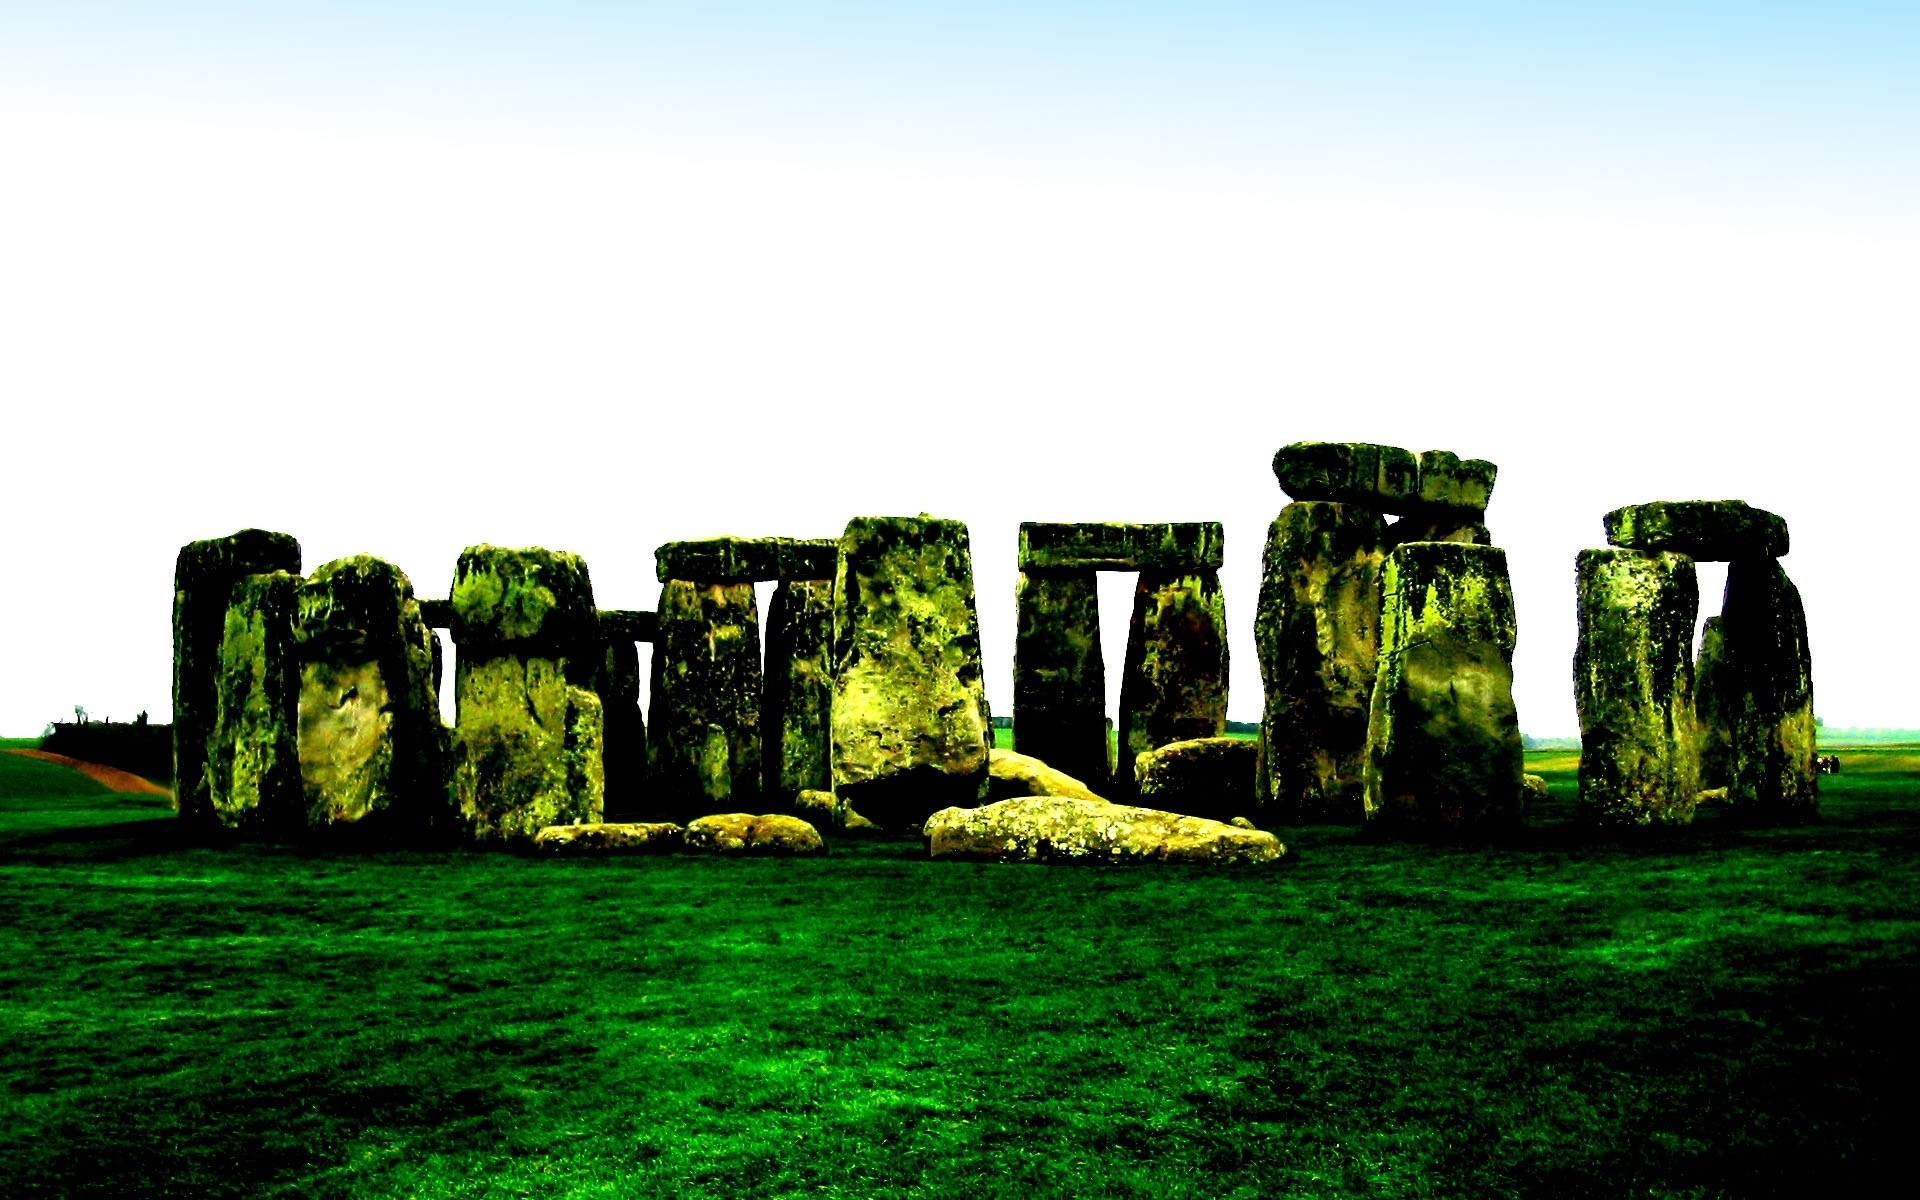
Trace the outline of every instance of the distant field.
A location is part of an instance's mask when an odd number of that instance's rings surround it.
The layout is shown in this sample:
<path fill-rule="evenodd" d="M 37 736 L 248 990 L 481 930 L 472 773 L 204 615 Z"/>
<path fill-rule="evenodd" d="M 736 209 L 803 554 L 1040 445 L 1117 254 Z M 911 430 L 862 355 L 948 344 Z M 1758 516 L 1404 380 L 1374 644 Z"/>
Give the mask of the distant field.
<path fill-rule="evenodd" d="M 1340 826 L 1283 830 L 1293 852 L 1279 868 L 1239 872 L 931 863 L 915 839 L 841 845 L 822 860 L 547 860 L 456 852 L 349 856 L 181 844 L 163 798 L 115 796 L 57 766 L 0 754 L 0 1195 L 31 1196 L 1607 1196 L 1864 1195 L 1906 1150 L 1920 960 L 1920 748 L 1849 753 L 1812 826 L 1745 831 L 1707 814 L 1694 829 L 1587 845 L 1571 819 L 1572 755 L 1533 757 L 1553 788 L 1530 833 L 1503 845 L 1381 845 Z"/>

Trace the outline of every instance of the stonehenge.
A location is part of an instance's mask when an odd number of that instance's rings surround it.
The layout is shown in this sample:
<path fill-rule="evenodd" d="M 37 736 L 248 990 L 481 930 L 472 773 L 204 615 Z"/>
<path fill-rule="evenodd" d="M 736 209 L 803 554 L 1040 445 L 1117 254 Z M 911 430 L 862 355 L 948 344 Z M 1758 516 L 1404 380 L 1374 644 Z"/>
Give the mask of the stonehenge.
<path fill-rule="evenodd" d="M 1254 631 L 1264 697 L 1257 739 L 1226 737 L 1228 657 L 1221 522 L 1023 522 L 1018 529 L 1011 750 L 993 749 L 968 527 L 932 515 L 852 517 L 838 538 L 724 536 L 665 543 L 655 550 L 656 609 L 599 609 L 585 561 L 567 551 L 474 544 L 460 554 L 446 596 L 421 598 L 396 565 L 361 554 L 302 573 L 297 541 L 255 528 L 181 548 L 173 595 L 175 746 L 179 817 L 194 828 L 284 840 L 343 836 L 602 851 L 759 844 L 747 828 L 940 834 L 947 854 L 978 857 L 1215 858 L 1224 850 L 1173 848 L 1191 820 L 1363 824 L 1383 834 L 1428 835 L 1510 827 L 1548 793 L 1524 769 L 1511 675 L 1518 625 L 1506 556 L 1485 525 L 1498 468 L 1481 459 L 1367 443 L 1298 442 L 1279 448 L 1271 467 L 1288 500 L 1267 529 Z M 1654 501 L 1605 514 L 1606 546 L 1579 553 L 1574 691 L 1581 728 L 1579 810 L 1601 828 L 1687 823 L 1704 796 L 1746 819 L 1800 820 L 1818 806 L 1810 657 L 1800 595 L 1779 562 L 1790 544 L 1784 519 L 1737 501 Z M 1098 584 L 1100 571 L 1134 575 L 1117 719 L 1108 720 Z M 1694 655 L 1698 559 L 1728 562 L 1726 592 Z M 1110 832 L 1131 847 L 1108 854 L 1072 848 Z M 1034 837 L 1054 848 L 1009 851 L 1002 841 Z M 442 688 L 452 688 L 455 720 L 440 719 Z M 771 584 L 763 643 L 758 586 Z M 457 651 L 447 681 L 439 630 Z"/>

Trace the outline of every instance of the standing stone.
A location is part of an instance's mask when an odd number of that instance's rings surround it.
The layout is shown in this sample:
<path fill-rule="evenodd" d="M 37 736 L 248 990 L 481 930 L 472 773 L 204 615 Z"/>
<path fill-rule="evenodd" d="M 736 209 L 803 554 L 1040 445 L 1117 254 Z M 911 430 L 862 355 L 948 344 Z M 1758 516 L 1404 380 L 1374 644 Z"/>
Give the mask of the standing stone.
<path fill-rule="evenodd" d="M 1727 788 L 1732 776 L 1732 732 L 1733 718 L 1738 709 L 1737 697 L 1730 693 L 1731 678 L 1725 667 L 1723 618 L 1717 614 L 1706 619 L 1702 628 L 1695 673 L 1695 715 L 1700 747 L 1700 780 L 1702 789 Z"/>
<path fill-rule="evenodd" d="M 643 809 L 647 767 L 647 732 L 640 702 L 640 669 L 637 645 L 629 630 L 603 620 L 600 662 L 593 689 L 602 704 L 604 729 L 603 752 L 605 812 L 609 820 L 622 822 Z"/>
<path fill-rule="evenodd" d="M 459 558 L 452 595 L 457 715 L 454 743 L 454 800 L 467 835 L 477 841 L 528 841 L 546 826 L 599 821 L 604 813 L 603 720 L 599 698 L 587 687 L 601 662 L 591 584 L 585 563 L 575 554 L 534 548 L 514 549 L 480 545 L 467 548 Z"/>
<path fill-rule="evenodd" d="M 1135 760 L 1138 755 L 1171 742 L 1221 736 L 1225 730 L 1228 681 L 1228 649 L 1223 597 L 1216 570 L 1142 570 L 1137 582 L 1120 691 L 1120 738 L 1113 780 L 1113 794 L 1128 798 L 1136 793 Z"/>
<path fill-rule="evenodd" d="M 649 792 L 649 818 L 680 821 L 715 810 L 713 805 L 737 808 L 758 805 L 761 783 L 761 708 L 762 680 L 757 602 L 752 582 L 714 583 L 670 579 L 662 585 L 652 669 Z M 720 751 L 715 762 L 714 731 L 718 731 Z"/>
<path fill-rule="evenodd" d="M 208 740 L 214 730 L 217 709 L 216 682 L 229 604 L 236 584 L 250 575 L 283 571 L 297 576 L 301 562 L 299 543 L 290 535 L 248 528 L 222 538 L 192 542 L 181 548 L 176 561 L 173 609 L 174 664 L 172 694 L 176 807 L 183 821 L 206 828 L 216 824 L 207 775 Z"/>
<path fill-rule="evenodd" d="M 210 816 L 227 829 L 267 835 L 289 835 L 302 827 L 304 806 L 296 712 L 301 673 L 294 634 L 300 580 L 283 571 L 247 576 L 233 586 L 218 652 L 212 727 L 204 743 L 204 780 Z M 175 781 L 184 795 L 184 781 Z"/>
<path fill-rule="evenodd" d="M 310 831 L 364 825 L 398 833 L 421 833 L 447 824 L 445 756 L 433 675 L 432 640 L 407 577 L 392 564 L 365 554 L 325 563 L 300 587 L 295 635 L 299 647 L 301 680 L 298 717 L 305 827 Z"/>
<path fill-rule="evenodd" d="M 1734 699 L 1731 715 L 1731 765 L 1727 799 L 1738 815 L 1765 820 L 1799 820 L 1813 816 L 1818 804 L 1817 748 L 1809 648 L 1803 607 L 1798 591 L 1775 558 L 1734 558 L 1729 564 L 1722 612 L 1727 695 Z"/>
<path fill-rule="evenodd" d="M 1594 819 L 1608 826 L 1634 826 L 1691 821 L 1699 787 L 1699 756 L 1694 718 L 1692 628 L 1699 607 L 1694 561 L 1685 555 L 1618 549 L 1591 549 L 1578 554 L 1576 572 L 1579 635 L 1574 662 L 1575 695 L 1581 726 L 1580 803 Z"/>
<path fill-rule="evenodd" d="M 1092 569 L 1032 569 L 1019 572 L 1016 590 L 1017 625 L 1013 674 L 1013 748 L 1040 760 L 1067 775 L 1084 780 L 1103 781 L 1109 776 L 1105 677 L 1101 646 L 1096 575 Z"/>
<path fill-rule="evenodd" d="M 1514 822 L 1521 812 L 1523 754 L 1512 690 L 1512 656 L 1516 635 L 1515 609 L 1503 550 L 1460 543 L 1410 543 L 1396 548 L 1385 562 L 1380 660 L 1371 706 L 1364 801 L 1367 820 L 1392 828 L 1443 830 Z"/>
<path fill-rule="evenodd" d="M 1386 526 L 1379 514 L 1354 505 L 1324 501 L 1299 501 L 1285 507 L 1269 528 L 1255 631 L 1265 695 L 1255 809 L 1288 820 L 1360 821 L 1364 814 L 1363 793 L 1368 727 L 1379 645 L 1382 571 L 1386 555 Z"/>
<path fill-rule="evenodd" d="M 888 829 L 919 828 L 930 814 L 950 805 L 975 803 L 985 794 L 991 733 L 986 707 L 968 533 L 964 523 L 922 515 L 918 517 L 857 517 L 850 521 L 840 543 L 834 592 L 834 691 L 832 709 L 834 790 L 869 819 Z"/>
<path fill-rule="evenodd" d="M 782 581 L 775 590 L 769 605 L 766 645 L 763 753 L 766 794 L 778 804 L 791 805 L 802 790 L 829 791 L 832 784 L 830 740 L 832 692 L 831 655 L 833 604 L 831 579 Z"/>

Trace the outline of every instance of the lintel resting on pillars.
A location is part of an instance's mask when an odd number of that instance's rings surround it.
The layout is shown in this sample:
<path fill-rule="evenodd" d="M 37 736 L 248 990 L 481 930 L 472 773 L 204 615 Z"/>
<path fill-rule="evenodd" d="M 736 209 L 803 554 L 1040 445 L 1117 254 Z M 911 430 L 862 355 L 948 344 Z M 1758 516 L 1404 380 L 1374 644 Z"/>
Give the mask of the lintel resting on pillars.
<path fill-rule="evenodd" d="M 1085 569 L 1117 571 L 1152 569 L 1185 570 L 1218 570 L 1223 562 L 1223 524 L 1209 521 L 1141 524 L 1118 522 L 1023 522 L 1020 527 L 1019 562 L 1020 569 Z"/>
<path fill-rule="evenodd" d="M 832 579 L 835 575 L 838 539 L 804 539 L 780 537 L 752 538 L 724 536 L 666 543 L 655 550 L 657 580 L 663 584 L 673 579 L 718 583 Z"/>

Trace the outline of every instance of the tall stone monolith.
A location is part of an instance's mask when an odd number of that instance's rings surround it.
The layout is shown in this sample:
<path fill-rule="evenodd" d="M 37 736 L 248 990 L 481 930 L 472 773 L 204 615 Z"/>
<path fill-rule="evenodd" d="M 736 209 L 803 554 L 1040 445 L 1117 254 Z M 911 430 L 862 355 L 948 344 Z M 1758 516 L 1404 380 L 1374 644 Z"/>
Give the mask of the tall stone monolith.
<path fill-rule="evenodd" d="M 1739 701 L 1730 691 L 1731 678 L 1725 669 L 1725 654 L 1722 616 L 1715 614 L 1703 622 L 1695 670 L 1695 717 L 1700 747 L 1700 781 L 1703 790 L 1729 786 L 1732 770 L 1732 723 Z"/>
<path fill-rule="evenodd" d="M 790 807 L 803 790 L 828 791 L 832 788 L 831 737 L 832 674 L 831 661 L 833 605 L 831 579 L 781 581 L 768 604 L 763 721 L 764 790 L 772 803 Z"/>
<path fill-rule="evenodd" d="M 1020 570 L 1016 586 L 1016 635 L 1013 674 L 1013 748 L 1073 777 L 1103 785 L 1109 774 L 1105 677 L 1101 646 L 1096 572 L 1087 568 L 1032 568 Z"/>
<path fill-rule="evenodd" d="M 513 549 L 479 544 L 468 548 L 459 557 L 452 594 L 453 636 L 457 648 L 453 788 L 458 820 L 468 837 L 479 842 L 528 841 L 545 826 L 601 820 L 604 810 L 601 703 L 589 688 L 601 658 L 591 584 L 586 565 L 577 555 L 537 548 Z"/>
<path fill-rule="evenodd" d="M 1159 568 L 1142 570 L 1137 581 L 1120 689 L 1119 742 L 1114 770 L 1113 795 L 1126 798 L 1136 793 L 1135 758 L 1140 754 L 1171 742 L 1221 736 L 1225 730 L 1228 678 L 1228 648 L 1223 596 L 1216 569 L 1185 570 Z"/>
<path fill-rule="evenodd" d="M 1575 695 L 1581 728 L 1580 805 L 1599 824 L 1620 827 L 1690 822 L 1699 789 L 1699 745 L 1694 715 L 1692 633 L 1698 609 L 1698 585 L 1693 560 L 1685 555 L 1618 549 L 1582 550 L 1576 564 L 1578 638 L 1574 662 Z"/>
<path fill-rule="evenodd" d="M 193 542 L 181 548 L 176 561 L 173 610 L 173 729 L 176 808 L 184 821 L 206 828 L 217 824 L 206 773 L 209 737 L 214 733 L 217 704 L 216 683 L 229 606 L 235 585 L 248 576 L 279 571 L 297 575 L 300 570 L 300 546 L 290 535 L 255 529 L 244 529 L 226 537 Z"/>
<path fill-rule="evenodd" d="M 750 809 L 758 804 L 762 781 L 761 728 L 762 669 L 757 600 L 752 582 L 701 582 L 669 578 L 662 586 L 652 664 L 648 819 L 682 821 L 714 811 L 712 804 Z M 727 795 L 709 795 L 714 781 L 711 738 L 714 729 L 724 738 Z"/>
<path fill-rule="evenodd" d="M 1517 626 L 1505 555 L 1501 549 L 1468 544 L 1415 542 L 1399 546 L 1387 558 L 1382 580 L 1383 612 L 1379 665 L 1371 705 L 1364 801 L 1367 820 L 1390 830 L 1438 832 L 1511 824 L 1520 818 L 1523 777 L 1522 743 L 1512 692 L 1512 659 Z"/>
<path fill-rule="evenodd" d="M 215 697 L 209 733 L 203 744 L 203 776 L 211 819 L 226 829 L 262 836 L 292 836 L 305 826 L 297 715 L 301 673 L 295 635 L 300 580 L 285 571 L 247 576 L 232 586 L 213 680 Z"/>
<path fill-rule="evenodd" d="M 986 795 L 991 734 L 986 708 L 968 532 L 964 523 L 923 515 L 916 517 L 855 517 L 840 540 L 834 592 L 833 779 L 836 791 L 855 810 L 887 829 L 919 829 L 930 814 L 951 805 L 973 805 Z"/>
<path fill-rule="evenodd" d="M 411 836 L 448 828 L 450 815 L 447 797 L 446 743 L 439 716 L 432 638 L 408 579 L 393 563 L 361 554 L 322 565 L 299 588 L 295 633 L 301 672 L 298 718 L 304 825 L 311 832 L 357 828 L 372 835 Z"/>
<path fill-rule="evenodd" d="M 1810 657 L 1804 612 L 1799 593 L 1776 559 L 1757 557 L 1730 560 L 1722 611 L 1725 683 L 1721 698 L 1732 697 L 1728 801 L 1736 815 L 1763 820 L 1799 820 L 1813 816 L 1818 804 L 1817 748 Z"/>
<path fill-rule="evenodd" d="M 1360 821 L 1364 815 L 1363 786 L 1369 716 L 1375 679 L 1381 609 L 1381 576 L 1387 549 L 1386 525 L 1379 513 L 1354 504 L 1329 501 L 1295 501 L 1272 522 L 1263 558 L 1263 577 L 1254 629 L 1264 688 L 1261 753 L 1255 792 L 1260 810 L 1284 820 Z"/>
<path fill-rule="evenodd" d="M 640 701 L 641 682 L 636 630 L 627 618 L 636 614 L 603 611 L 599 616 L 601 654 L 593 685 L 603 710 L 603 757 L 605 812 L 607 821 L 636 821 L 643 812 L 647 768 L 647 731 Z"/>

